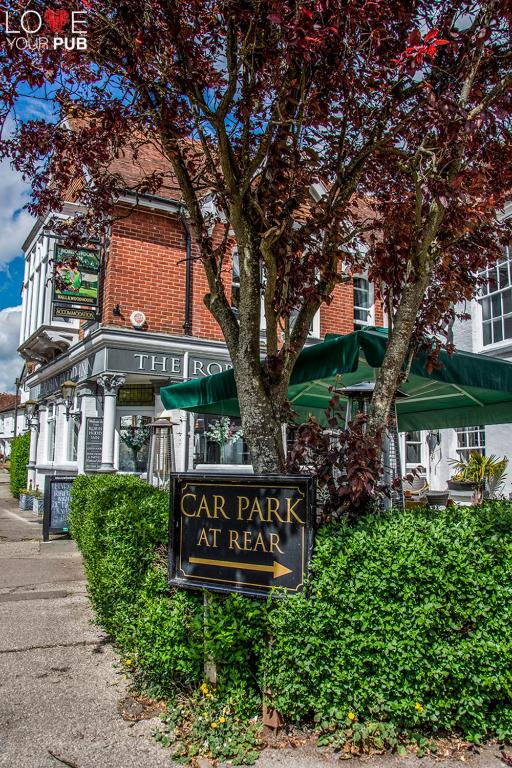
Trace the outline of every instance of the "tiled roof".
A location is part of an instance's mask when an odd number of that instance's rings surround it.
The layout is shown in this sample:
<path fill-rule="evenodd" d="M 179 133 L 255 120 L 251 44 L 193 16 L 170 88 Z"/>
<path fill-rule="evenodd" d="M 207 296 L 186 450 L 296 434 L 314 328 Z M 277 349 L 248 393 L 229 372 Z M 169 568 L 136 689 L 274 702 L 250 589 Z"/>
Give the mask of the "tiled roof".
<path fill-rule="evenodd" d="M 0 412 L 8 411 L 14 409 L 16 402 L 20 402 L 20 398 L 14 394 L 0 392 Z"/>

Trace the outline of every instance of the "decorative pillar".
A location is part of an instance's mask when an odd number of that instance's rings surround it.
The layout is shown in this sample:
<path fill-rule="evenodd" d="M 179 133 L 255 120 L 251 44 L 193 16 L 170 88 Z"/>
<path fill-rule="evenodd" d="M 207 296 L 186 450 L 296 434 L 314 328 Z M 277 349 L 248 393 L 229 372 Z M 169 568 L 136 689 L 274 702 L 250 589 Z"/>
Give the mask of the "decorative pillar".
<path fill-rule="evenodd" d="M 39 420 L 38 415 L 33 415 L 30 420 L 30 437 L 29 460 L 27 467 L 28 469 L 28 481 L 35 489 L 36 485 L 36 475 L 37 453 L 39 430 Z"/>
<path fill-rule="evenodd" d="M 126 380 L 124 376 L 115 374 L 104 374 L 98 377 L 97 382 L 104 392 L 103 413 L 102 459 L 100 472 L 115 472 L 114 463 L 116 401 L 118 388 L 123 385 Z"/>

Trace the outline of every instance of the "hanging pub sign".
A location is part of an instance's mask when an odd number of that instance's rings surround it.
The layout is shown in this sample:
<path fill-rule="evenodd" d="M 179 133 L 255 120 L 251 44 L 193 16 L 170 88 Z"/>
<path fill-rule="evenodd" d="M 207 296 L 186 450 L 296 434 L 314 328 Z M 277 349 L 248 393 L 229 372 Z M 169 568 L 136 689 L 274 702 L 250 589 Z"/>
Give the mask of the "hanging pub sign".
<path fill-rule="evenodd" d="M 69 516 L 71 496 L 71 487 L 75 477 L 60 477 L 56 476 L 48 478 L 45 488 L 44 499 L 43 528 L 43 540 L 48 542 L 50 534 L 59 533 L 65 533 L 69 532 Z"/>
<path fill-rule="evenodd" d="M 89 249 L 70 249 L 58 244 L 55 246 L 53 289 L 53 313 L 55 317 L 62 317 L 84 319 L 95 319 L 98 305 L 99 256 L 97 250 Z"/>
<path fill-rule="evenodd" d="M 314 487 L 312 479 L 306 476 L 218 474 L 185 473 L 174 476 L 170 516 L 169 584 L 189 588 L 205 588 L 213 591 L 242 593 L 254 596 L 266 596 L 275 588 L 284 588 L 288 594 L 302 590 L 307 572 L 313 544 L 314 506 Z"/>

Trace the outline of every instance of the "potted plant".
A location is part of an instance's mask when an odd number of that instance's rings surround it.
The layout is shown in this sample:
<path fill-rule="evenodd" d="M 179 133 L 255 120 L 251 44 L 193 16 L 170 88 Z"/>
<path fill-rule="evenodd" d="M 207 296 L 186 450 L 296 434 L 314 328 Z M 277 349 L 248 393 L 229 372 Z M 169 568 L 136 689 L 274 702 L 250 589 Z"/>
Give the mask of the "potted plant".
<path fill-rule="evenodd" d="M 457 470 L 448 483 L 448 489 L 461 491 L 474 490 L 474 503 L 481 503 L 486 494 L 492 498 L 498 495 L 503 488 L 508 461 L 506 457 L 501 459 L 493 455 L 486 457 L 474 450 L 465 460 L 451 460 L 450 464 Z"/>
<path fill-rule="evenodd" d="M 19 496 L 19 509 L 23 511 L 31 511 L 33 507 L 33 491 L 31 487 L 29 488 L 21 489 Z"/>
<path fill-rule="evenodd" d="M 32 496 L 33 500 L 33 506 L 32 508 L 34 513 L 40 515 L 38 516 L 43 516 L 44 504 L 44 498 L 42 493 L 37 486 Z"/>
<path fill-rule="evenodd" d="M 208 440 L 219 445 L 220 451 L 220 464 L 226 464 L 226 447 L 233 444 L 243 437 L 243 431 L 237 428 L 230 418 L 226 417 L 222 417 L 212 423 L 210 430 L 206 431 L 205 435 Z"/>

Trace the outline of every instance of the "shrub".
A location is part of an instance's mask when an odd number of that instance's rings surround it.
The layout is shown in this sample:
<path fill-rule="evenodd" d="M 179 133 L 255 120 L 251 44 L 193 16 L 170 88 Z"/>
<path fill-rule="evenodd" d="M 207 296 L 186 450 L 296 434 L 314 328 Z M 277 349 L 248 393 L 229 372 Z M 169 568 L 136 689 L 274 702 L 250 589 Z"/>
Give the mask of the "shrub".
<path fill-rule="evenodd" d="M 16 436 L 11 442 L 10 469 L 10 488 L 12 495 L 19 499 L 20 491 L 26 488 L 28 481 L 28 471 L 27 466 L 29 461 L 30 439 L 30 433 Z"/>
<path fill-rule="evenodd" d="M 167 588 L 164 544 L 167 539 L 167 496 L 138 479 L 124 476 L 79 477 L 73 484 L 71 526 L 85 560 L 91 598 L 101 624 L 114 636 L 128 666 L 132 667 L 141 686 L 151 693 L 173 699 L 177 688 L 196 688 L 202 682 L 204 657 L 216 660 L 219 681 L 218 702 L 237 701 L 239 722 L 248 722 L 264 690 L 270 690 L 274 705 L 288 721 L 313 720 L 329 742 L 340 745 L 346 740 L 398 746 L 407 735 L 456 731 L 475 741 L 490 735 L 512 738 L 512 503 L 491 501 L 478 508 L 416 509 L 369 516 L 353 524 L 336 522 L 318 531 L 307 591 L 301 595 L 268 602 L 231 595 L 209 595 L 206 614 L 201 593 Z"/>
<path fill-rule="evenodd" d="M 317 536 L 309 594 L 280 602 L 270 614 L 272 642 L 266 653 L 267 679 L 279 711 L 295 721 L 314 716 L 326 729 L 345 726 L 349 711 L 360 721 L 387 721 L 403 731 L 426 730 L 432 733 L 457 730 L 476 741 L 491 733 L 512 737 L 512 504 L 494 501 L 480 508 L 454 507 L 443 511 L 409 510 L 368 517 L 354 525 L 334 524 L 321 530 Z"/>

